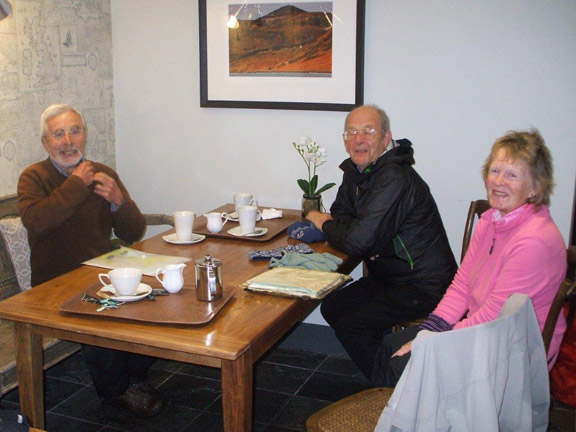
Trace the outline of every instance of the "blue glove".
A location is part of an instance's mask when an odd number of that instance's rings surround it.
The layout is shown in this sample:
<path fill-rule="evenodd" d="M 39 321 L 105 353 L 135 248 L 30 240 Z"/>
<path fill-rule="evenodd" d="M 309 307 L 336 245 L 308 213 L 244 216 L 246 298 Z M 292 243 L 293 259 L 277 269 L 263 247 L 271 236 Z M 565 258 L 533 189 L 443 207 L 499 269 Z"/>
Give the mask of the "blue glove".
<path fill-rule="evenodd" d="M 287 232 L 289 237 L 309 243 L 324 241 L 325 237 L 323 233 L 314 226 L 312 222 L 305 222 L 297 221 L 292 224 L 288 227 Z"/>

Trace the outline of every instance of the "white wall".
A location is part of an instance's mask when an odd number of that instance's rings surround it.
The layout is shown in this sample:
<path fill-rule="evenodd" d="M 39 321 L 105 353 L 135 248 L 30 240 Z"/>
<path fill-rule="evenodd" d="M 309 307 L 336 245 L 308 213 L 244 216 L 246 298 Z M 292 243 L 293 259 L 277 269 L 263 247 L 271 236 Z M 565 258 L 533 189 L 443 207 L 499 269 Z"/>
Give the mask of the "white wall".
<path fill-rule="evenodd" d="M 428 182 L 438 203 L 455 255 L 459 257 L 464 220 L 470 200 L 485 196 L 479 171 L 493 141 L 510 129 L 539 128 L 554 156 L 556 185 L 551 213 L 567 241 L 576 173 L 576 149 L 573 129 L 576 112 L 576 2 L 569 0 L 549 2 L 542 0 L 450 0 L 431 2 L 424 0 L 367 0 L 366 23 L 365 101 L 381 105 L 391 117 L 393 136 L 410 138 L 414 144 L 417 169 Z M 304 134 L 311 136 L 329 151 L 328 163 L 320 168 L 320 182 L 340 181 L 339 163 L 346 157 L 340 137 L 345 113 L 302 111 L 217 109 L 199 108 L 199 53 L 197 0 L 111 0 L 112 18 L 116 125 L 117 165 L 120 174 L 144 212 L 169 212 L 186 208 L 200 213 L 230 201 L 233 191 L 252 191 L 263 205 L 298 208 L 301 195 L 295 179 L 305 176 L 304 167 L 290 144 Z M 334 190 L 324 194 L 327 205 L 333 202 Z"/>

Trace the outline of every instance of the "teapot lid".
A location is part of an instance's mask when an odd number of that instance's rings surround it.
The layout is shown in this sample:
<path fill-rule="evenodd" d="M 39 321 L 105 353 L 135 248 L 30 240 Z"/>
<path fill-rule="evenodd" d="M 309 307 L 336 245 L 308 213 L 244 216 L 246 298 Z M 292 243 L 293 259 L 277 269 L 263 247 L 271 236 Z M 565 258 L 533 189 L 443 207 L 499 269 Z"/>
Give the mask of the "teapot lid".
<path fill-rule="evenodd" d="M 217 267 L 222 265 L 221 261 L 215 258 L 211 257 L 211 255 L 207 255 L 203 258 L 201 258 L 196 261 L 196 265 L 200 266 L 201 267 L 208 267 L 206 268 L 213 267 Z"/>

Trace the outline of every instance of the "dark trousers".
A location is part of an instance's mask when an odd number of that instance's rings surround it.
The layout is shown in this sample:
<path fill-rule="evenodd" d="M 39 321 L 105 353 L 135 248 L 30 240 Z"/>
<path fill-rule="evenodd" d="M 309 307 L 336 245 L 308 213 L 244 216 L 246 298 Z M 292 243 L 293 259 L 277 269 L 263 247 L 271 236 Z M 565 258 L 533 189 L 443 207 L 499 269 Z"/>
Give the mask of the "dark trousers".
<path fill-rule="evenodd" d="M 332 293 L 323 300 L 321 307 L 321 312 L 324 318 L 334 330 L 337 337 L 350 356 L 368 380 L 372 379 L 375 358 L 377 350 L 381 343 L 383 335 L 389 333 L 391 328 L 396 324 L 426 317 L 437 305 L 439 298 L 428 298 L 421 294 L 420 290 L 405 286 L 385 286 L 383 282 L 368 276 Z"/>
<path fill-rule="evenodd" d="M 130 384 L 134 384 L 142 382 L 147 379 L 147 373 L 149 369 L 156 360 L 156 358 L 133 353 L 83 344 L 82 346 L 82 353 L 99 396 L 105 398 L 113 397 L 122 395 L 126 390 Z"/>
<path fill-rule="evenodd" d="M 410 353 L 400 356 L 392 357 L 392 355 L 406 343 L 412 341 L 421 329 L 419 326 L 412 326 L 401 331 L 392 333 L 384 336 L 382 342 L 377 351 L 375 359 L 372 380 L 373 387 L 395 387 L 410 358 Z"/>

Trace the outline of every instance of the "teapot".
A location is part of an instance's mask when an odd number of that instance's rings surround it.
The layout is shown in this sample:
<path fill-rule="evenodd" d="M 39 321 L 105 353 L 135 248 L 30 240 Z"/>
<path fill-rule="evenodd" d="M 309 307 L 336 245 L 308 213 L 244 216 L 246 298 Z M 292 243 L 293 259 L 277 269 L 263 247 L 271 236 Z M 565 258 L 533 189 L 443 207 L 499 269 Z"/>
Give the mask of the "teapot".
<path fill-rule="evenodd" d="M 222 298 L 222 262 L 214 258 L 207 254 L 204 259 L 198 259 L 195 264 L 197 299 L 201 301 L 213 301 Z"/>
<path fill-rule="evenodd" d="M 171 293 L 176 293 L 181 290 L 184 284 L 183 273 L 183 269 L 187 266 L 184 264 L 170 264 L 156 271 L 156 277 L 161 283 L 165 290 Z M 163 274 L 163 279 L 160 279 L 159 274 Z"/>

